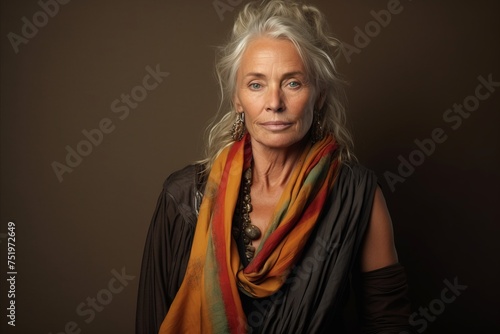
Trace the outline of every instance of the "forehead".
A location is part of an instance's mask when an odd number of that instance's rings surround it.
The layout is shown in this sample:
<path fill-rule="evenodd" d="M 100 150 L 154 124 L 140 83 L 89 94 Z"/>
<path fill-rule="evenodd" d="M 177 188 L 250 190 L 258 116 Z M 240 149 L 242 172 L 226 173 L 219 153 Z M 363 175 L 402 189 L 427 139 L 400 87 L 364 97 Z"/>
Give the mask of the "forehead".
<path fill-rule="evenodd" d="M 302 59 L 296 47 L 290 40 L 284 39 L 278 39 L 267 37 L 260 37 L 251 41 L 244 52 L 241 60 L 240 71 L 244 73 L 260 70 L 263 71 L 270 69 L 288 71 L 296 71 L 305 72 L 305 67 Z"/>

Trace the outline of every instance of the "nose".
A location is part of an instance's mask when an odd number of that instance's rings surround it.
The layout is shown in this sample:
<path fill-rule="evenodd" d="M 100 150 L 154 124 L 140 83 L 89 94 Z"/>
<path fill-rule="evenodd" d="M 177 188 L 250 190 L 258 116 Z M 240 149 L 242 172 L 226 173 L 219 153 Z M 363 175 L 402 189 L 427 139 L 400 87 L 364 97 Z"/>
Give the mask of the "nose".
<path fill-rule="evenodd" d="M 285 107 L 281 87 L 280 89 L 279 85 L 276 87 L 269 87 L 266 98 L 266 111 L 275 112 L 281 112 L 285 110 Z"/>

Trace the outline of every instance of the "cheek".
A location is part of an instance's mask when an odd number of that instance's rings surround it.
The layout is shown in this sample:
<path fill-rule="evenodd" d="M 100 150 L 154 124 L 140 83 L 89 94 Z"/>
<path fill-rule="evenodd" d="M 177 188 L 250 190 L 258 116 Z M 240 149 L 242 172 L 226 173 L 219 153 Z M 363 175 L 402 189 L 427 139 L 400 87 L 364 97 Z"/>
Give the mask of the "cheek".
<path fill-rule="evenodd" d="M 258 103 L 257 99 L 254 97 L 249 96 L 243 92 L 242 94 L 241 92 L 237 94 L 234 100 L 235 102 L 236 111 L 248 113 L 255 109 Z"/>
<path fill-rule="evenodd" d="M 310 100 L 311 99 L 304 99 L 304 100 L 301 107 L 302 111 L 302 121 L 305 127 L 309 128 L 311 125 L 313 121 L 313 114 L 314 106 Z"/>
<path fill-rule="evenodd" d="M 306 112 L 303 119 L 304 125 L 303 125 L 305 129 L 306 133 L 311 127 L 313 122 L 313 113 L 312 108 L 310 111 Z"/>

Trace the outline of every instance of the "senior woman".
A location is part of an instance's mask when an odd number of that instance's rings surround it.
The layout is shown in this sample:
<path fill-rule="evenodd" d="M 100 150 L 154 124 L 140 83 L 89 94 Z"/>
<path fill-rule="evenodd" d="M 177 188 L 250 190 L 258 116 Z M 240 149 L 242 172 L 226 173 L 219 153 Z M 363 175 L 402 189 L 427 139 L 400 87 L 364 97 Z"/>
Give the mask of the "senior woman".
<path fill-rule="evenodd" d="M 335 68 L 333 57 L 340 43 L 330 35 L 323 15 L 314 7 L 286 1 L 247 4 L 236 19 L 231 39 L 223 49 L 217 67 L 223 100 L 221 114 L 210 128 L 205 160 L 171 174 L 164 185 L 147 237 L 140 281 L 137 314 L 137 333 L 304 333 L 343 332 L 342 315 L 351 285 L 358 296 L 361 326 L 370 333 L 397 333 L 407 328 L 409 312 L 406 278 L 395 249 L 391 221 L 383 196 L 373 173 L 355 163 L 351 149 L 351 139 L 346 129 L 342 85 Z"/>

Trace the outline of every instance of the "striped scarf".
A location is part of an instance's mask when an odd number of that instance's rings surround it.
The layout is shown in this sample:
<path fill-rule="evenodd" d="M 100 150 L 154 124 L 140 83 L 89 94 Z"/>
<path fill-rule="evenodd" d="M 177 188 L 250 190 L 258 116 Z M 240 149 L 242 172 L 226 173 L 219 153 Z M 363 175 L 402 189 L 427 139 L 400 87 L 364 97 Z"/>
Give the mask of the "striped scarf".
<path fill-rule="evenodd" d="M 249 163 L 248 153 L 250 149 L 249 134 L 244 139 L 225 149 L 215 161 L 208 178 L 194 236 L 190 257 L 183 282 L 161 326 L 159 333 L 247 333 L 246 317 L 239 296 L 239 290 L 255 298 L 266 297 L 278 291 L 287 279 L 317 221 L 324 203 L 332 188 L 337 172 L 338 160 L 333 156 L 337 146 L 331 135 L 313 145 L 309 144 L 300 157 L 284 190 L 254 258 L 245 269 L 241 264 L 237 245 L 232 235 L 232 223 L 243 172 Z"/>

